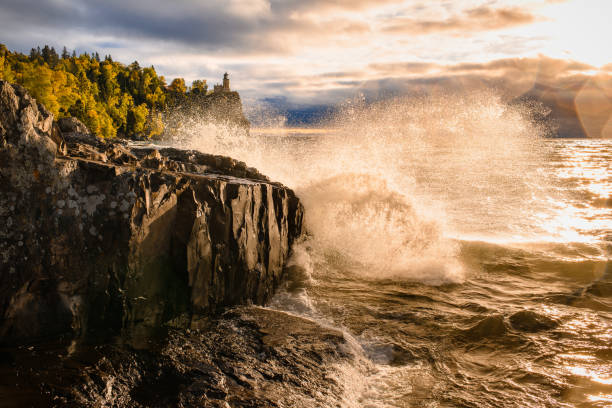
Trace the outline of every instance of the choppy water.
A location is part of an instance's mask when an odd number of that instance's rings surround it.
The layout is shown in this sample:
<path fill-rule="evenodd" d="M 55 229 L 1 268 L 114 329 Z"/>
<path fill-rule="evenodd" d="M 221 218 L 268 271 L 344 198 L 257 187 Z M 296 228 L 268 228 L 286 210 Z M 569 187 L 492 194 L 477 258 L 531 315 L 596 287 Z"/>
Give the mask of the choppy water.
<path fill-rule="evenodd" d="M 337 127 L 315 131 L 286 131 L 256 130 L 249 136 L 193 124 L 179 139 L 180 144 L 237 157 L 295 189 L 306 207 L 307 237 L 297 247 L 289 269 L 290 281 L 268 307 L 311 318 L 323 325 L 342 329 L 356 347 L 359 358 L 336 371 L 346 384 L 338 403 L 345 406 L 392 407 L 612 407 L 612 140 L 570 140 L 546 139 L 543 125 L 529 122 L 521 108 L 506 106 L 492 94 L 457 98 L 396 102 L 372 107 L 351 107 L 337 121 Z"/>

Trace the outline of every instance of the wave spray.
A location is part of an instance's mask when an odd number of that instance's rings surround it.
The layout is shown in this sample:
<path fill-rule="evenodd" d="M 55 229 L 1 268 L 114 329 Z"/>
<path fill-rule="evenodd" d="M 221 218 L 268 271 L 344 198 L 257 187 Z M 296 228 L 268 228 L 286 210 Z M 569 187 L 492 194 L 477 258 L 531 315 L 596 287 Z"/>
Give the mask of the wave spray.
<path fill-rule="evenodd" d="M 458 259 L 459 248 L 455 241 L 457 228 L 448 214 L 461 212 L 459 197 L 466 196 L 472 204 L 475 196 L 482 196 L 483 211 L 489 211 L 497 204 L 503 207 L 511 195 L 528 194 L 519 191 L 524 185 L 525 170 L 520 166 L 537 153 L 535 141 L 546 129 L 530 120 L 524 106 L 506 104 L 494 92 L 478 91 L 470 94 L 404 98 L 369 104 L 360 99 L 345 102 L 322 132 L 300 132 L 287 135 L 263 131 L 253 135 L 230 126 L 206 123 L 190 118 L 177 130 L 175 141 L 180 146 L 233 157 L 294 189 L 304 204 L 306 211 L 305 223 L 309 238 L 308 245 L 321 255 L 342 263 L 347 271 L 369 278 L 410 279 L 434 284 L 463 281 L 467 272 Z M 498 183 L 501 189 L 492 204 L 484 191 Z"/>

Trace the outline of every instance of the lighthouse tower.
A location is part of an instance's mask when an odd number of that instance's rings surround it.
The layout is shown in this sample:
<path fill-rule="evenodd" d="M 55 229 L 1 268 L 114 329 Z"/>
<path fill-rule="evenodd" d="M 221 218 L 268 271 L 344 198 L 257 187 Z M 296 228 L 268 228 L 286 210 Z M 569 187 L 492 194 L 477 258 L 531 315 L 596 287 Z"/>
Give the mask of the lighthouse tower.
<path fill-rule="evenodd" d="M 226 72 L 223 77 L 223 91 L 225 92 L 229 92 L 230 90 L 230 82 L 229 77 L 227 72 Z"/>

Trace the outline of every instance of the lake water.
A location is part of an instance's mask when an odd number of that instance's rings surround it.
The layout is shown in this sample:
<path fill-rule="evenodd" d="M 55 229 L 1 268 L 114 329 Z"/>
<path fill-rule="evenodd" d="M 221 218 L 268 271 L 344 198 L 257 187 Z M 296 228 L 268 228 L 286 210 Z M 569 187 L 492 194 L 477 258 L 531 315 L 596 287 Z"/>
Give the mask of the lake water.
<path fill-rule="evenodd" d="M 548 138 L 550 127 L 531 121 L 523 108 L 507 106 L 490 94 L 458 98 L 396 102 L 378 106 L 349 108 L 327 129 L 253 129 L 249 135 L 230 129 L 192 122 L 174 142 L 179 145 L 232 156 L 294 189 L 304 204 L 306 237 L 296 246 L 289 270 L 289 284 L 275 296 L 269 308 L 305 317 L 324 327 L 339 328 L 354 347 L 356 360 L 334 369 L 345 390 L 334 403 L 343 406 L 387 407 L 612 407 L 612 140 L 567 140 Z"/>

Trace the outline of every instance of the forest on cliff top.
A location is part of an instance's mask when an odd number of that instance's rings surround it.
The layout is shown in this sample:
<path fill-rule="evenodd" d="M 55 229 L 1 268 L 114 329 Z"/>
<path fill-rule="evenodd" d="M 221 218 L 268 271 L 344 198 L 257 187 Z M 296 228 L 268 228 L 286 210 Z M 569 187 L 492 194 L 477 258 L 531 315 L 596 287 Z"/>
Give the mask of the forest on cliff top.
<path fill-rule="evenodd" d="M 168 85 L 164 76 L 157 74 L 154 67 L 141 67 L 136 61 L 128 65 L 115 61 L 108 55 L 101 59 L 98 53 L 91 54 L 83 53 L 77 56 L 75 52 L 69 53 L 65 47 L 59 55 L 54 48 L 48 46 L 33 48 L 29 55 L 9 51 L 5 45 L 0 43 L 0 79 L 23 86 L 41 103 L 58 118 L 73 116 L 79 119 L 95 134 L 107 138 L 119 136 L 128 137 L 154 137 L 163 132 L 162 112 L 168 108 L 207 93 L 206 80 L 197 80 L 188 88 L 183 78 L 175 78 Z"/>

